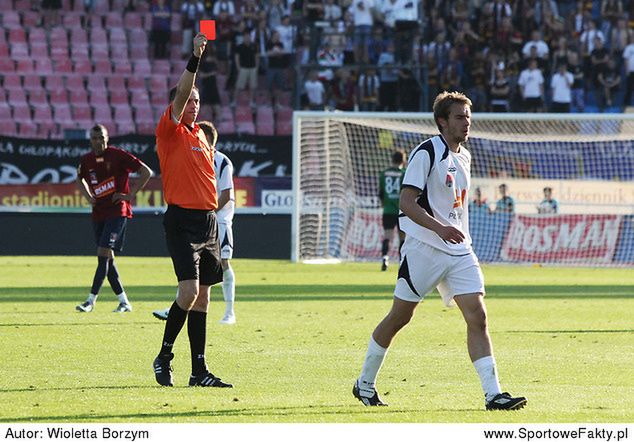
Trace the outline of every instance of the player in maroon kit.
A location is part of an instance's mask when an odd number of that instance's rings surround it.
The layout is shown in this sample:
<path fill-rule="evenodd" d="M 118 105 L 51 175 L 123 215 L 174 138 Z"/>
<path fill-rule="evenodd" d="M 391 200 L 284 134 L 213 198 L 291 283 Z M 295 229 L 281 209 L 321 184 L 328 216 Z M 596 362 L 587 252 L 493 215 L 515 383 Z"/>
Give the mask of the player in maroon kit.
<path fill-rule="evenodd" d="M 81 193 L 92 204 L 92 217 L 97 249 L 98 264 L 90 293 L 87 300 L 75 308 L 80 312 L 91 312 L 94 308 L 97 296 L 106 276 L 119 301 L 118 307 L 113 312 L 128 312 L 132 309 L 119 279 L 119 275 L 114 260 L 114 252 L 122 250 L 127 219 L 132 217 L 131 201 L 135 194 L 145 186 L 153 173 L 147 165 L 126 151 L 108 145 L 108 130 L 102 125 L 96 125 L 91 129 L 90 140 L 92 151 L 82 157 L 77 174 L 77 184 Z M 134 186 L 130 189 L 129 174 L 138 171 L 139 177 Z"/>

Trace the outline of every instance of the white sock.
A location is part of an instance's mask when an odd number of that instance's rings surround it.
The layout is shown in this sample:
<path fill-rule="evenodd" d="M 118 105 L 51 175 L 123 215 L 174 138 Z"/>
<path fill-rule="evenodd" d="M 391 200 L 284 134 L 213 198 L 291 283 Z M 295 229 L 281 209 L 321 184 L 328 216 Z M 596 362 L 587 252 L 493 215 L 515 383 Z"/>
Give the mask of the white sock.
<path fill-rule="evenodd" d="M 493 356 L 486 356 L 473 362 L 475 368 L 480 378 L 481 384 L 487 401 L 489 401 L 496 395 L 501 393 L 501 388 L 499 383 L 495 360 Z"/>
<path fill-rule="evenodd" d="M 124 291 L 117 295 L 117 297 L 120 303 L 129 304 L 129 302 L 127 297 L 125 291 Z"/>
<path fill-rule="evenodd" d="M 95 294 L 91 294 L 93 293 L 89 294 L 88 299 L 87 297 L 87 302 L 94 305 L 96 302 L 97 296 L 99 295 Z"/>
<path fill-rule="evenodd" d="M 377 377 L 380 369 L 387 353 L 387 349 L 382 347 L 371 336 L 368 346 L 368 348 L 360 376 L 359 377 L 359 388 L 362 396 L 371 396 L 374 390 Z"/>
<path fill-rule="evenodd" d="M 225 315 L 234 315 L 234 308 L 233 308 L 235 297 L 235 276 L 231 266 L 227 266 L 229 267 L 223 272 L 223 278 L 222 287 L 224 300 L 226 305 Z"/>

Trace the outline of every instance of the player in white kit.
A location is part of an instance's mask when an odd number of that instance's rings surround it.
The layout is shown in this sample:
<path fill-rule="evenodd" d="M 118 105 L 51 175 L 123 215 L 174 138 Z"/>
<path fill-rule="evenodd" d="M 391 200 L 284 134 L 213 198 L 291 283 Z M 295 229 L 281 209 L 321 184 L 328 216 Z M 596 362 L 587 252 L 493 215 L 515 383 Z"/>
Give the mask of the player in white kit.
<path fill-rule="evenodd" d="M 233 236 L 232 223 L 235 211 L 235 198 L 233 180 L 234 166 L 227 156 L 219 151 L 214 152 L 214 167 L 216 176 L 218 197 L 218 208 L 215 213 L 218 224 L 218 240 L 220 244 L 220 253 L 223 276 L 222 289 L 226 307 L 223 317 L 220 321 L 221 324 L 235 324 L 236 320 L 234 309 L 235 293 L 235 276 L 230 263 L 233 253 Z M 205 134 L 211 146 L 215 147 L 218 135 L 214 126 L 210 122 L 202 121 L 198 124 Z M 169 312 L 169 309 L 153 311 L 153 315 L 158 319 L 165 320 Z"/>
<path fill-rule="evenodd" d="M 412 151 L 401 188 L 400 205 L 400 229 L 407 235 L 401 250 L 401 261 L 391 310 L 375 329 L 371 337 L 361 373 L 353 388 L 353 395 L 367 406 L 386 406 L 379 397 L 375 384 L 377 376 L 393 338 L 410 321 L 417 306 L 426 294 L 437 288 L 446 306 L 458 305 L 467 324 L 467 346 L 470 357 L 480 378 L 485 395 L 486 410 L 501 409 L 506 410 L 522 408 L 527 402 L 524 397 L 513 397 L 501 390 L 487 325 L 487 318 L 484 300 L 484 280 L 469 234 L 467 194 L 470 184 L 470 172 L 471 154 L 461 145 L 468 139 L 471 121 L 471 101 L 465 95 L 455 92 L 443 92 L 436 97 L 433 108 L 434 116 L 440 134 L 425 141 Z"/>

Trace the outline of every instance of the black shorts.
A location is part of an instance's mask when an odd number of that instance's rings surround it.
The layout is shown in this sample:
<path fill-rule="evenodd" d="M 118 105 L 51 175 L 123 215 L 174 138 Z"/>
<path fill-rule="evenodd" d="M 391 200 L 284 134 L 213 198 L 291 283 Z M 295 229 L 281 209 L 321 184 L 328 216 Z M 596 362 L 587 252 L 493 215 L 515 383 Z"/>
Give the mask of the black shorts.
<path fill-rule="evenodd" d="M 383 228 L 386 230 L 392 230 L 396 227 L 398 226 L 398 219 L 399 219 L 398 215 L 388 214 L 383 214 L 382 222 L 383 224 Z"/>
<path fill-rule="evenodd" d="M 168 250 L 170 254 L 178 281 L 191 280 L 199 280 L 200 285 L 212 285 L 222 281 L 223 277 L 218 240 L 218 227 L 214 211 L 187 209 L 173 205 L 169 205 L 165 213 L 163 222 Z"/>
<path fill-rule="evenodd" d="M 118 252 L 122 251 L 124 242 L 127 223 L 127 217 L 116 217 L 114 218 L 109 218 L 103 221 L 98 222 L 96 221 L 93 222 L 93 228 L 97 247 L 108 248 Z"/>

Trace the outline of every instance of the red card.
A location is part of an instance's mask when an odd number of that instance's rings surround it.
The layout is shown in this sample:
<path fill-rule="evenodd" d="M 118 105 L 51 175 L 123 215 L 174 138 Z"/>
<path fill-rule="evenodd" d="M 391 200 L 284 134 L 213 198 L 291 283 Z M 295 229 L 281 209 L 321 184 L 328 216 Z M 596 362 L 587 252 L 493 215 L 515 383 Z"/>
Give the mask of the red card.
<path fill-rule="evenodd" d="M 200 20 L 200 32 L 204 34 L 207 38 L 209 40 L 215 40 L 216 38 L 216 33 L 215 20 Z"/>

